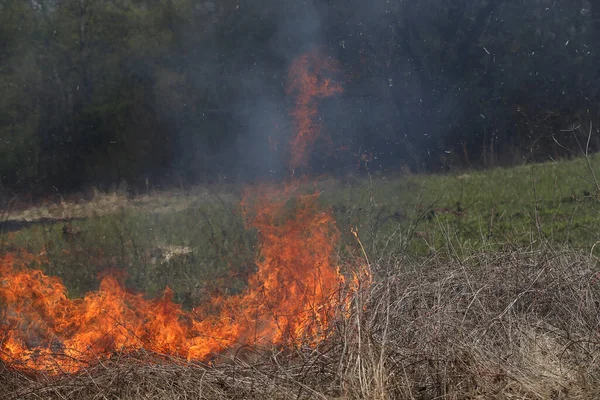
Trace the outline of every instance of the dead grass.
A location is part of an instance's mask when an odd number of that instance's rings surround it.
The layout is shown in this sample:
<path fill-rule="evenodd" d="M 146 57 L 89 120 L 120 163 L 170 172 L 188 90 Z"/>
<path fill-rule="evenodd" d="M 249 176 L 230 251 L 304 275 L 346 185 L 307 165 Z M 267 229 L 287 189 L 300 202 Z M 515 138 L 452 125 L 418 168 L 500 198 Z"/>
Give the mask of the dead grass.
<path fill-rule="evenodd" d="M 391 260 L 371 267 L 375 270 L 375 283 L 355 296 L 351 314 L 338 320 L 329 339 L 317 348 L 243 349 L 210 365 L 193 364 L 142 353 L 104 361 L 76 376 L 50 377 L 25 375 L 4 366 L 0 373 L 0 397 L 8 399 L 280 399 L 300 398 L 331 399 L 594 399 L 600 397 L 600 336 L 600 270 L 597 259 L 572 251 L 546 249 L 533 251 L 525 249 L 478 254 L 465 259 L 449 260 L 438 256 L 419 261 Z"/>
<path fill-rule="evenodd" d="M 518 251 L 478 255 L 446 264 L 433 259 L 421 265 L 398 266 L 405 271 L 388 276 L 373 288 L 366 302 L 369 306 L 363 314 L 363 331 L 368 333 L 362 344 L 362 351 L 358 351 L 359 341 L 353 340 L 355 350 L 347 352 L 345 365 L 355 365 L 355 371 L 363 370 L 364 377 L 350 369 L 346 381 L 350 383 L 349 392 L 361 394 L 356 398 L 432 399 L 436 398 L 471 399 L 524 399 L 595 398 L 600 392 L 594 392 L 598 375 L 599 325 L 599 291 L 596 262 L 576 253 L 549 251 Z"/>
<path fill-rule="evenodd" d="M 45 219 L 50 220 L 80 219 L 114 214 L 123 211 L 134 210 L 151 212 L 155 214 L 179 212 L 190 208 L 194 203 L 211 200 L 218 196 L 220 201 L 235 203 L 239 202 L 233 187 L 215 187 L 207 188 L 197 187 L 192 190 L 182 191 L 157 191 L 130 197 L 125 191 L 102 192 L 94 190 L 91 196 L 85 198 L 82 193 L 80 196 L 73 195 L 67 199 L 62 197 L 53 201 L 41 202 L 37 204 L 20 204 L 16 199 L 15 204 L 4 219 L 8 221 L 22 221 L 31 222 Z"/>

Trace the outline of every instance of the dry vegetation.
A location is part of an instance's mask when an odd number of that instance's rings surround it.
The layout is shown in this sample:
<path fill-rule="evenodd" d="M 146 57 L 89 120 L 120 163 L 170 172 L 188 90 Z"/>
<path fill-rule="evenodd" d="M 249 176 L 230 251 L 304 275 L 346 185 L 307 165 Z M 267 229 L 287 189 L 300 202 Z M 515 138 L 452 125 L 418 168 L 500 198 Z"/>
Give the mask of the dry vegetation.
<path fill-rule="evenodd" d="M 461 260 L 435 256 L 422 261 L 394 260 L 373 265 L 375 282 L 355 297 L 351 315 L 340 319 L 333 329 L 331 337 L 317 348 L 279 349 L 240 349 L 237 353 L 221 357 L 209 365 L 191 364 L 153 354 L 140 353 L 101 362 L 76 376 L 51 377 L 26 375 L 4 367 L 0 375 L 1 398 L 14 399 L 271 399 L 307 398 L 328 399 L 592 399 L 600 397 L 599 383 L 600 271 L 597 260 L 576 252 L 544 248 L 543 250 L 509 249 L 499 252 L 477 254 Z"/>
<path fill-rule="evenodd" d="M 214 194 L 210 193 L 205 189 L 198 187 L 191 191 L 175 191 L 153 192 L 132 197 L 124 191 L 115 191 L 104 193 L 94 189 L 91 194 L 86 195 L 82 193 L 73 195 L 67 198 L 61 196 L 57 199 L 53 199 L 35 204 L 27 202 L 15 197 L 13 209 L 8 209 L 4 221 L 20 221 L 33 222 L 41 220 L 57 220 L 78 219 L 102 216 L 132 209 L 145 210 L 155 213 L 172 213 L 187 209 L 196 201 L 200 201 L 214 197 Z M 229 194 L 219 194 L 221 198 Z"/>
<path fill-rule="evenodd" d="M 356 225 L 370 257 L 383 253 L 389 254 L 372 263 L 373 284 L 354 295 L 351 312 L 336 320 L 329 338 L 316 347 L 245 349 L 219 356 L 209 364 L 193 363 L 143 351 L 99 361 L 79 374 L 55 377 L 24 373 L 0 363 L 0 399 L 331 399 L 600 399 L 600 268 L 593 244 L 600 213 L 595 209 L 600 188 L 586 177 L 588 164 L 578 161 L 475 173 L 468 176 L 427 176 L 426 185 L 432 193 L 423 198 L 415 183 L 424 177 L 408 177 L 403 180 L 338 187 L 337 182 L 320 182 L 323 202 L 334 205 L 343 233 Z M 44 205 L 10 214 L 9 220 L 29 221 L 46 218 L 89 218 L 73 224 L 83 230 L 82 237 L 56 248 L 56 253 L 74 254 L 80 246 L 87 262 L 89 246 L 114 231 L 100 228 L 113 222 L 94 217 L 113 214 L 132 230 L 130 234 L 141 247 L 145 233 L 151 243 L 157 242 L 153 228 L 167 228 L 165 246 L 158 246 L 168 255 L 188 254 L 191 249 L 213 260 L 230 260 L 231 249 L 214 254 L 207 251 L 220 242 L 213 228 L 224 226 L 222 243 L 237 243 L 245 236 L 230 217 L 229 205 L 237 203 L 239 193 L 223 187 L 218 194 L 202 190 L 185 194 L 165 193 L 127 198 L 125 194 L 95 195 L 92 201 Z M 403 227 L 396 211 L 422 204 L 435 204 L 430 217 L 418 220 L 420 230 L 404 240 L 424 241 L 422 253 L 391 249 L 390 240 Z M 31 250 L 38 231 L 23 230 L 20 239 Z M 188 265 L 183 262 L 166 264 L 170 273 Z M 162 217 L 153 220 L 133 213 L 139 210 Z M 199 239 L 196 244 L 172 240 L 179 237 Z M 411 201 L 398 197 L 405 194 L 417 197 Z M 191 257 L 189 265 L 196 267 L 200 261 Z M 54 236 L 54 243 L 60 243 L 57 229 Z M 208 241 L 200 233 L 212 233 Z"/>

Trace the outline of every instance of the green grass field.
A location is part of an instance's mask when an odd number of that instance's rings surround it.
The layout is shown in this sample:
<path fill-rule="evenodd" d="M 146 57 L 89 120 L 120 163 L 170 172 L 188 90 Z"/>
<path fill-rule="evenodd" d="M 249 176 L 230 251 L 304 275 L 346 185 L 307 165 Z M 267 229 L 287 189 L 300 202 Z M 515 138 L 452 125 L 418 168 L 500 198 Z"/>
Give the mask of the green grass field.
<path fill-rule="evenodd" d="M 494 250 L 512 246 L 564 245 L 589 253 L 600 238 L 597 227 L 600 220 L 598 191 L 592 171 L 600 164 L 600 157 L 574 160 L 444 175 L 408 175 L 394 177 L 372 174 L 341 181 L 325 178 L 307 189 L 319 191 L 322 205 L 332 210 L 342 235 L 341 257 L 358 244 L 350 230 L 356 229 L 371 261 L 407 257 L 423 257 L 433 254 L 460 257 L 484 250 Z M 193 293 L 199 289 L 236 291 L 242 288 L 256 256 L 256 235 L 245 228 L 239 207 L 242 188 L 222 185 L 183 192 L 158 192 L 132 199 L 118 193 L 97 195 L 94 199 L 77 203 L 47 204 L 10 213 L 4 218 L 13 221 L 30 221 L 27 227 L 2 234 L 1 241 L 4 252 L 23 248 L 34 254 L 44 253 L 49 261 L 44 267 L 48 273 L 63 278 L 73 297 L 97 287 L 99 273 L 108 269 L 125 269 L 128 287 L 146 292 L 151 296 L 159 294 L 167 285 L 174 289 L 176 299 L 188 306 L 193 302 Z M 74 218 L 67 227 L 64 221 L 53 223 L 51 218 Z"/>
<path fill-rule="evenodd" d="M 503 168 L 449 175 L 412 175 L 395 179 L 373 178 L 372 183 L 364 181 L 356 187 L 332 191 L 324 201 L 351 213 L 352 218 L 345 218 L 338 213 L 338 220 L 346 224 L 356 220 L 362 237 L 373 244 L 373 249 L 379 250 L 396 231 L 400 240 L 395 246 L 396 251 L 406 249 L 408 254 L 421 255 L 425 252 L 448 250 L 452 253 L 477 251 L 515 244 L 527 245 L 540 241 L 562 244 L 589 251 L 598 238 L 596 227 L 599 221 L 598 190 L 590 167 L 584 158 L 571 161 L 553 162 L 510 168 Z M 593 167 L 600 159 L 596 157 L 589 160 Z"/>

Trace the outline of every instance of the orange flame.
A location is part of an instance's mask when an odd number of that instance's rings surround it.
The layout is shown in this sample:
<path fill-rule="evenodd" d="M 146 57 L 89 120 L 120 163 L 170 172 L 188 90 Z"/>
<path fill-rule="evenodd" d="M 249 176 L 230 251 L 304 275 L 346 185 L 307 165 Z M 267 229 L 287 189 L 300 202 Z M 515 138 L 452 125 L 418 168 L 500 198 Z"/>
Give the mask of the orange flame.
<path fill-rule="evenodd" d="M 312 50 L 295 60 L 289 69 L 287 94 L 296 96 L 295 108 L 292 115 L 296 125 L 296 133 L 291 142 L 291 152 L 290 167 L 294 169 L 306 166 L 309 149 L 316 141 L 320 133 L 320 125 L 317 121 L 318 115 L 317 100 L 343 92 L 342 87 L 331 79 L 331 75 L 340 69 L 336 61 L 324 55 L 318 50 Z"/>
<path fill-rule="evenodd" d="M 264 346 L 301 341 L 317 342 L 325 337 L 329 320 L 342 301 L 338 294 L 344 281 L 335 264 L 332 256 L 339 234 L 330 213 L 320 211 L 316 205 L 315 195 L 305 195 L 294 198 L 290 193 L 271 190 L 261 194 L 247 211 L 249 224 L 257 229 L 263 243 L 256 273 L 250 277 L 247 289 L 240 296 L 216 297 L 191 312 L 185 312 L 171 300 L 171 291 L 167 289 L 162 299 L 146 300 L 142 295 L 129 293 L 111 275 L 103 278 L 98 291 L 88 293 L 82 300 L 68 299 L 66 288 L 58 278 L 45 276 L 41 271 L 16 267 L 14 257 L 10 255 L 1 258 L 0 302 L 4 311 L 1 333 L 0 358 L 16 367 L 51 372 L 75 372 L 96 360 L 141 349 L 164 354 L 181 356 L 191 360 L 205 360 L 213 354 L 245 344 Z M 289 214 L 290 201 L 295 211 Z"/>
<path fill-rule="evenodd" d="M 340 235 L 330 211 L 319 209 L 316 194 L 299 194 L 299 185 L 291 184 L 282 189 L 264 187 L 246 193 L 241 205 L 247 224 L 258 231 L 261 247 L 257 262 L 257 272 L 250 276 L 246 290 L 239 295 L 228 297 L 216 296 L 188 313 L 172 301 L 172 293 L 167 287 L 161 299 L 147 300 L 141 295 L 126 291 L 114 276 L 106 275 L 101 281 L 99 290 L 88 293 L 81 299 L 69 299 L 64 285 L 57 277 L 50 277 L 38 270 L 26 268 L 29 264 L 40 259 L 29 255 L 4 255 L 0 260 L 0 359 L 17 369 L 43 371 L 53 374 L 77 372 L 91 363 L 120 354 L 143 350 L 195 360 L 206 360 L 214 355 L 246 344 L 261 346 L 301 343 L 314 344 L 326 337 L 330 322 L 337 310 L 346 311 L 350 297 L 341 294 L 344 280 L 335 261 L 335 249 Z M 298 93 L 295 117 L 298 123 L 298 133 L 293 142 L 293 167 L 305 159 L 309 145 L 314 142 L 318 129 L 313 120 L 318 112 L 313 99 L 339 92 L 341 88 L 322 76 L 327 69 L 333 69 L 334 63 L 330 60 L 321 61 L 319 52 L 310 52 L 294 63 L 290 72 L 291 82 L 290 90 Z M 356 275 L 349 285 L 350 290 L 358 286 Z"/>

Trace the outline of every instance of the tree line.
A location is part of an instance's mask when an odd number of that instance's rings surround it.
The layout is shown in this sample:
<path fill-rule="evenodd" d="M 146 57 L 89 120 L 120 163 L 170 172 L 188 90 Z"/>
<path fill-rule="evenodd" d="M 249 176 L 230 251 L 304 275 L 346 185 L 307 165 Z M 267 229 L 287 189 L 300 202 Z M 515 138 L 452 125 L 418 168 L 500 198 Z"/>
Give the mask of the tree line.
<path fill-rule="evenodd" d="M 567 156 L 576 148 L 577 134 L 572 128 L 597 120 L 600 85 L 598 42 L 600 35 L 600 4 L 587 0 L 509 0 L 327 1 L 231 0 L 209 1 L 177 0 L 0 0 L 0 183 L 6 188 L 39 192 L 79 190 L 87 185 L 145 185 L 149 180 L 163 185 L 211 181 L 224 176 L 241 181 L 281 172 L 291 125 L 288 115 L 294 101 L 285 96 L 286 69 L 296 56 L 317 45 L 341 63 L 344 94 L 322 103 L 322 122 L 333 146 L 316 148 L 313 168 L 342 173 L 354 168 L 361 154 L 370 154 L 373 166 L 382 169 L 438 170 L 459 167 L 482 167 Z M 593 136 L 591 147 L 597 149 L 599 142 Z"/>

